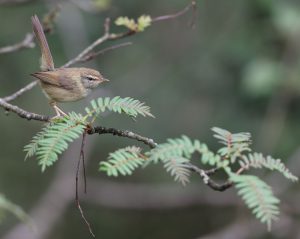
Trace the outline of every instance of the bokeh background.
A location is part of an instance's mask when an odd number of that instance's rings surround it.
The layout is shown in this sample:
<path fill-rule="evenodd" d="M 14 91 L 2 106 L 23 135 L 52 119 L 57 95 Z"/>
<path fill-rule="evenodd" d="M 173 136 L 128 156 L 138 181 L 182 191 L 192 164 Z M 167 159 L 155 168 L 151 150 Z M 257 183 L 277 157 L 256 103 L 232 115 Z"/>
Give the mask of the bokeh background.
<path fill-rule="evenodd" d="M 299 124 L 300 110 L 300 1 L 244 0 L 209 1 L 199 0 L 194 30 L 189 25 L 192 12 L 175 19 L 156 23 L 142 33 L 118 42 L 132 41 L 133 45 L 109 52 L 84 65 L 98 69 L 111 81 L 88 98 L 76 103 L 63 104 L 62 108 L 66 111 L 82 112 L 91 99 L 100 96 L 128 96 L 139 99 L 151 107 L 155 119 L 139 118 L 136 123 L 123 116 L 110 114 L 99 120 L 99 125 L 130 130 L 152 138 L 158 142 L 184 134 L 207 143 L 211 149 L 217 149 L 219 145 L 212 137 L 211 127 L 216 126 L 235 132 L 248 131 L 253 135 L 253 149 L 282 159 L 297 176 L 300 171 Z M 274 225 L 272 232 L 268 233 L 265 226 L 260 224 L 237 196 L 234 188 L 221 193 L 208 189 L 197 176 L 193 176 L 190 184 L 184 188 L 176 184 L 160 165 L 140 170 L 130 177 L 109 178 L 98 171 L 99 161 L 105 160 L 109 152 L 124 146 L 138 144 L 130 140 L 109 135 L 93 135 L 88 138 L 87 155 L 88 195 L 81 193 L 80 198 L 86 215 L 98 238 L 129 238 L 133 239 L 194 238 L 300 238 L 299 219 L 299 185 L 293 185 L 277 174 L 259 173 L 274 189 L 275 193 L 281 200 L 281 217 Z M 89 233 L 75 205 L 75 173 L 79 150 L 79 142 L 74 142 L 55 165 L 42 174 L 40 168 L 34 159 L 24 162 L 23 147 L 42 126 L 40 122 L 23 120 L 12 113 L 7 115 L 0 109 L 0 192 L 28 212 L 36 225 L 35 231 L 20 222 L 13 215 L 7 214 L 0 226 L 0 237 L 7 239 L 29 238 L 34 239 L 90 238 Z M 103 23 L 106 16 L 114 19 L 119 16 L 137 17 L 143 14 L 157 16 L 172 13 L 184 8 L 189 1 L 176 0 L 128 1 L 103 0 L 91 1 L 61 1 L 62 10 L 55 24 L 53 33 L 47 36 L 56 65 L 60 66 L 78 53 L 103 33 Z M 19 42 L 31 28 L 30 18 L 34 13 L 43 16 L 60 1 L 29 1 L 14 5 L 6 1 L 0 1 L 0 47 Z M 35 48 L 0 55 L 0 97 L 7 96 L 33 80 L 29 74 L 38 70 L 39 50 Z M 53 113 L 39 87 L 37 87 L 18 98 L 14 103 L 30 111 L 49 115 Z M 100 49 L 116 43 L 106 42 Z M 121 31 L 121 28 L 113 27 L 113 31 Z"/>

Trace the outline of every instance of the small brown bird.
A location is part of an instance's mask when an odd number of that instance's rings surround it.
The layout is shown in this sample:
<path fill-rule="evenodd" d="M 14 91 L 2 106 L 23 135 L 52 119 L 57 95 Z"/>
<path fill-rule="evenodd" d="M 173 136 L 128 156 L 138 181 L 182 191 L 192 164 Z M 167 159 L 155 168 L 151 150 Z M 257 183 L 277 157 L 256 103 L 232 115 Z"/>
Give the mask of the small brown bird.
<path fill-rule="evenodd" d="M 59 117 L 62 115 L 66 115 L 56 104 L 56 102 L 70 102 L 79 100 L 86 97 L 90 93 L 92 89 L 97 87 L 103 82 L 108 81 L 96 70 L 88 68 L 84 68 L 80 67 L 76 68 L 55 68 L 51 53 L 44 33 L 43 28 L 37 16 L 35 15 L 30 19 L 32 20 L 33 30 L 41 50 L 42 57 L 41 58 L 41 69 L 42 71 L 30 74 L 40 80 L 40 84 L 45 94 L 50 101 L 50 105 L 54 108 L 56 115 L 55 117 Z"/>

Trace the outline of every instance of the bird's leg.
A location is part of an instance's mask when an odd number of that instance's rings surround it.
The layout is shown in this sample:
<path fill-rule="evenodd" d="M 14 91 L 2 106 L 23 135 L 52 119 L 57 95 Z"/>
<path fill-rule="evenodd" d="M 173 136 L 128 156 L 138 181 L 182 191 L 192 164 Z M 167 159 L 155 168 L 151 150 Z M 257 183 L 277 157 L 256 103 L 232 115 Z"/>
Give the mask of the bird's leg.
<path fill-rule="evenodd" d="M 50 105 L 52 106 L 56 113 L 56 116 L 52 117 L 55 118 L 59 118 L 63 116 L 67 116 L 68 115 L 64 112 L 57 106 L 55 101 L 50 101 Z"/>

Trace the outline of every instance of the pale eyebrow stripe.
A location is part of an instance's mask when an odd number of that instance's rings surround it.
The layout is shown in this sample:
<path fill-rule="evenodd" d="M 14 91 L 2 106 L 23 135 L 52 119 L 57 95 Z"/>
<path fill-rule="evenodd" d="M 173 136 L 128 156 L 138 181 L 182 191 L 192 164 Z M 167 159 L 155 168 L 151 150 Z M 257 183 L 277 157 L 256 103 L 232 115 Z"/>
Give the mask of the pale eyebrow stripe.
<path fill-rule="evenodd" d="M 91 78 L 97 80 L 98 78 L 98 77 L 91 75 L 86 75 L 86 77 Z"/>

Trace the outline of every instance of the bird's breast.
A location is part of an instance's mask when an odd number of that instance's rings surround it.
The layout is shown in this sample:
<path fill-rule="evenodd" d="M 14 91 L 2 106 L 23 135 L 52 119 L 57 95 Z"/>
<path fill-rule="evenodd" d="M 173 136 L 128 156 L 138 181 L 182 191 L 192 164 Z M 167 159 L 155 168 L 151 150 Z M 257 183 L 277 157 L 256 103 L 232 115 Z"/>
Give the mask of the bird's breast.
<path fill-rule="evenodd" d="M 42 82 L 41 83 L 41 84 L 43 91 L 47 97 L 48 98 L 55 101 L 60 102 L 70 102 L 79 100 L 87 96 L 89 92 L 83 86 L 76 84 L 74 84 L 72 88 L 67 88 L 60 86 L 52 85 Z"/>

